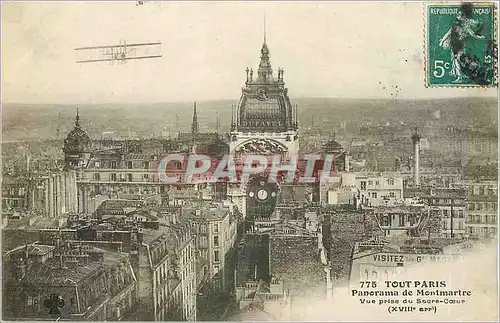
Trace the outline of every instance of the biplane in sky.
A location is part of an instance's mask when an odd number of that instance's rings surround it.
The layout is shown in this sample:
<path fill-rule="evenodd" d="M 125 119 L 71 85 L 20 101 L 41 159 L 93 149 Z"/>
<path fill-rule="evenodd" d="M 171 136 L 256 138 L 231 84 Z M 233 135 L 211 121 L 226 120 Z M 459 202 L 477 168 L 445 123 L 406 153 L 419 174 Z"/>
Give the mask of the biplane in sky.
<path fill-rule="evenodd" d="M 118 45 L 102 46 L 97 46 L 74 48 L 78 56 L 77 63 L 108 62 L 126 63 L 127 60 L 145 59 L 162 58 L 161 49 L 161 43 L 159 42 L 127 44 L 123 39 Z"/>

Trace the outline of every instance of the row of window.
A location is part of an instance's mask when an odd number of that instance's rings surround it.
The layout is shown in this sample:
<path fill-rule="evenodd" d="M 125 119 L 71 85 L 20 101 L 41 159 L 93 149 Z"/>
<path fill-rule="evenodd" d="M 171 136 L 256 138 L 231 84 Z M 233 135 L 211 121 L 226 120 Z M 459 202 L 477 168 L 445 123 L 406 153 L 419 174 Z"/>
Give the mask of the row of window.
<path fill-rule="evenodd" d="M 373 193 L 368 193 L 370 197 L 371 196 L 373 198 L 378 198 L 378 196 L 377 192 L 371 192 Z M 395 192 L 389 192 L 389 196 L 388 197 L 391 198 L 395 198 L 396 196 L 395 197 Z M 382 197 L 386 197 L 388 196 L 380 196 Z"/>
<path fill-rule="evenodd" d="M 472 190 L 473 195 L 484 195 L 495 196 L 496 194 L 496 188 L 492 187 L 484 186 L 474 186 L 473 185 Z"/>
<path fill-rule="evenodd" d="M 478 224 L 482 223 L 485 224 L 496 224 L 497 219 L 496 215 L 469 215 L 467 219 L 467 223 L 474 224 Z"/>
<path fill-rule="evenodd" d="M 23 196 L 26 194 L 26 190 L 24 187 L 20 187 L 18 188 L 4 188 L 3 191 L 3 196 L 12 196 L 10 197 L 19 196 Z"/>
<path fill-rule="evenodd" d="M 474 202 L 476 203 L 470 202 L 469 205 L 469 210 L 472 211 L 497 211 L 497 203 L 495 202 Z"/>
<path fill-rule="evenodd" d="M 112 169 L 118 169 L 119 164 L 121 163 L 117 161 L 105 162 L 100 163 L 102 162 L 98 160 L 94 162 L 94 168 L 100 168 L 107 169 L 111 168 Z M 149 169 L 150 167 L 150 162 L 148 161 L 142 162 L 141 167 L 137 167 L 137 163 L 138 162 L 134 163 L 131 161 L 127 161 L 125 164 L 127 169 L 135 169 L 140 168 Z"/>
<path fill-rule="evenodd" d="M 367 181 L 369 182 L 363 181 L 360 182 L 361 186 L 361 190 L 366 190 L 367 184 L 368 182 L 368 186 L 374 186 L 372 185 L 379 186 L 381 181 L 377 180 L 374 181 L 372 180 Z M 395 184 L 395 180 L 393 179 L 387 179 L 387 184 L 391 186 L 394 186 Z"/>
<path fill-rule="evenodd" d="M 127 181 L 132 182 L 133 180 L 133 174 L 129 173 L 127 174 L 120 174 L 119 179 L 119 181 Z M 109 174 L 109 181 L 115 182 L 118 181 L 118 174 L 114 173 L 110 173 L 112 174 Z M 94 181 L 101 181 L 101 174 L 99 173 L 94 173 L 93 177 Z M 142 174 L 142 180 L 145 181 L 150 181 L 151 177 L 150 174 Z"/>
<path fill-rule="evenodd" d="M 435 216 L 436 215 L 440 216 L 441 215 L 448 218 L 449 217 L 452 215 L 457 218 L 463 218 L 464 216 L 464 211 L 462 210 L 458 210 L 454 209 L 452 214 L 451 209 L 444 209 L 442 210 L 431 210 L 431 216 Z"/>
<path fill-rule="evenodd" d="M 436 204 L 445 205 L 451 205 L 452 203 L 452 199 L 444 199 L 446 198 L 441 199 L 437 199 L 433 198 L 434 199 L 428 199 L 428 203 L 431 205 L 438 205 Z M 462 199 L 458 199 L 454 198 L 453 200 L 453 204 L 456 205 L 462 204 L 465 201 Z"/>
<path fill-rule="evenodd" d="M 467 230 L 469 234 L 486 236 L 489 235 L 496 235 L 497 229 L 496 227 L 468 227 Z"/>
<path fill-rule="evenodd" d="M 200 233 L 204 234 L 208 233 L 208 227 L 207 223 L 202 223 L 199 225 L 200 231 Z M 213 223 L 212 230 L 213 228 L 213 233 L 219 233 L 219 223 Z M 197 225 L 198 224 L 194 222 L 193 225 L 193 227 L 196 227 Z"/>
<path fill-rule="evenodd" d="M 208 248 L 208 237 L 204 236 L 200 236 L 199 239 L 199 244 L 200 248 Z M 213 246 L 215 247 L 219 247 L 219 237 L 218 235 L 214 235 L 213 238 Z"/>
<path fill-rule="evenodd" d="M 462 221 L 458 221 L 453 223 L 453 229 L 456 230 L 463 230 L 465 227 L 465 223 Z M 443 220 L 442 225 L 443 230 L 451 230 L 451 220 L 450 222 L 446 221 L 444 221 Z"/>

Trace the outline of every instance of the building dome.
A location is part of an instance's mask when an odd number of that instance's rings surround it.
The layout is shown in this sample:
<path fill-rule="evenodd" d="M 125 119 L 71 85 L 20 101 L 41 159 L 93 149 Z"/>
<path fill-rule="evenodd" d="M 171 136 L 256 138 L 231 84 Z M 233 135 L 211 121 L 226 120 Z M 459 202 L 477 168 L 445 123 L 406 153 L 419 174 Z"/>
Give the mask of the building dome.
<path fill-rule="evenodd" d="M 283 78 L 283 69 L 278 69 L 277 79 L 274 77 L 269 55 L 269 49 L 264 41 L 261 51 L 261 58 L 256 79 L 253 78 L 253 70 L 247 68 L 247 77 L 237 109 L 237 117 L 236 130 L 242 132 L 268 132 L 272 133 L 279 132 L 293 131 L 297 129 L 296 112 L 294 113 Z"/>
<path fill-rule="evenodd" d="M 344 150 L 341 144 L 335 140 L 333 139 L 329 141 L 328 141 L 323 147 L 326 152 L 341 152 Z"/>
<path fill-rule="evenodd" d="M 77 152 L 86 152 L 90 146 L 91 140 L 87 133 L 81 128 L 79 120 L 79 115 L 77 111 L 77 114 L 74 129 L 68 134 L 64 141 L 63 151 L 66 153 Z"/>

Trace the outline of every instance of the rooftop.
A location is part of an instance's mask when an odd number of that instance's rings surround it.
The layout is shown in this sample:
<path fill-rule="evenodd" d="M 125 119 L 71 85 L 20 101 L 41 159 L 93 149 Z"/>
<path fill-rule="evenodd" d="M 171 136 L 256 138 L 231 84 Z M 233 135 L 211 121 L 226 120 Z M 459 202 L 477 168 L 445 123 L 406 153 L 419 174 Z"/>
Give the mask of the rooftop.
<path fill-rule="evenodd" d="M 125 255 L 92 247 L 87 247 L 85 251 L 87 254 L 96 253 L 103 254 L 101 260 L 94 260 L 90 259 L 85 263 L 80 263 L 76 268 L 72 269 L 61 267 L 59 258 L 53 258 L 49 259 L 44 263 L 33 263 L 25 275 L 20 282 L 20 284 L 31 284 L 35 286 L 46 285 L 74 285 L 88 278 L 106 266 L 113 266 L 118 264 L 127 259 L 127 255 Z M 45 248 L 46 250 L 52 246 L 38 246 L 35 248 Z"/>
<path fill-rule="evenodd" d="M 190 206 L 183 210 L 183 217 L 188 219 L 195 220 L 199 219 L 199 220 L 203 219 L 210 220 L 223 220 L 230 212 L 230 208 L 220 205 L 201 205 L 197 206 Z"/>

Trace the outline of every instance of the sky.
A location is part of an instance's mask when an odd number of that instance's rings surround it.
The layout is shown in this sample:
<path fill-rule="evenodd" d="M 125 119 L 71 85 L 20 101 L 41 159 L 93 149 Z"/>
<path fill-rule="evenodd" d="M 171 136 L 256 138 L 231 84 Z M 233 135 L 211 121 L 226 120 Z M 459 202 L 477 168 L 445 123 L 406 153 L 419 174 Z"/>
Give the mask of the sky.
<path fill-rule="evenodd" d="M 2 2 L 2 101 L 24 103 L 89 103 L 139 103 L 231 99 L 238 99 L 246 77 L 245 67 L 257 70 L 264 31 L 264 16 L 266 21 L 267 40 L 274 72 L 279 67 L 284 68 L 284 80 L 292 97 L 391 98 L 396 85 L 400 90 L 398 97 L 403 99 L 472 96 L 497 97 L 497 89 L 449 88 L 432 89 L 424 87 L 424 29 L 423 4 L 418 2 L 237 2 L 161 2 L 151 1 L 137 6 L 135 2 Z M 161 42 L 162 58 L 156 59 L 129 61 L 125 64 L 95 63 L 77 64 L 76 47 L 118 44 L 122 39 L 128 43 Z"/>

